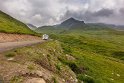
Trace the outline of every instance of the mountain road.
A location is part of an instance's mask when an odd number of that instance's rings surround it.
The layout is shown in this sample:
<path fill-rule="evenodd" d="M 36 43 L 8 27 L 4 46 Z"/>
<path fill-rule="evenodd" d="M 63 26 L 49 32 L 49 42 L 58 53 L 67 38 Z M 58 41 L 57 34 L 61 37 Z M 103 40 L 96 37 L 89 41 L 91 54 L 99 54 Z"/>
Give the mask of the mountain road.
<path fill-rule="evenodd" d="M 0 52 L 9 51 L 7 50 L 12 50 L 12 49 L 21 47 L 30 46 L 36 44 L 43 43 L 45 41 L 43 40 L 32 40 L 28 41 L 22 41 L 12 42 L 8 42 L 0 43 Z"/>

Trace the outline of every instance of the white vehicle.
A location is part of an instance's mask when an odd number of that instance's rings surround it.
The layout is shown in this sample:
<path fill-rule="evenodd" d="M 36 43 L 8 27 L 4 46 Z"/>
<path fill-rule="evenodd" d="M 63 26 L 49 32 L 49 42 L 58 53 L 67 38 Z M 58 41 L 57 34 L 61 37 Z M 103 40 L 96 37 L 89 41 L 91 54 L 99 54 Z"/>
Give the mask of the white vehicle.
<path fill-rule="evenodd" d="M 42 37 L 43 40 L 48 40 L 49 38 L 50 37 L 46 34 L 45 33 Z"/>

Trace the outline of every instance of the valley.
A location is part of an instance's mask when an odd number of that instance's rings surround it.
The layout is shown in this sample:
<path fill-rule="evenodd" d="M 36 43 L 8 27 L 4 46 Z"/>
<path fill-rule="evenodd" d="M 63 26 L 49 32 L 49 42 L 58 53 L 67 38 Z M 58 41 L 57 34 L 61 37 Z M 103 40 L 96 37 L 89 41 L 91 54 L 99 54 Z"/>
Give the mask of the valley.
<path fill-rule="evenodd" d="M 0 14 L 0 52 L 1 50 L 0 57 L 0 79 L 2 83 L 58 83 L 112 83 L 123 83 L 124 81 L 124 31 L 122 30 L 117 30 L 111 25 L 96 23 L 85 23 L 84 21 L 80 21 L 73 18 L 70 18 L 66 20 L 60 24 L 51 26 L 44 26 L 36 28 L 34 25 L 30 24 L 27 25 L 17 20 L 6 14 L 1 11 Z M 50 40 L 42 40 L 42 34 L 48 34 L 50 38 L 48 39 Z"/>
<path fill-rule="evenodd" d="M 39 29 L 38 31 L 42 33 L 46 33 L 48 34 L 54 39 L 59 41 L 63 49 L 63 51 L 64 53 L 76 58 L 76 61 L 71 61 L 66 59 L 64 55 L 59 57 L 59 60 L 64 64 L 68 65 L 71 69 L 77 76 L 77 77 L 80 82 L 83 81 L 86 83 L 123 83 L 123 78 L 124 58 L 124 32 L 122 31 L 115 30 L 114 28 L 107 25 L 99 24 L 84 24 L 84 23 L 79 27 L 69 27 L 68 29 L 64 27 L 49 26 L 47 27 L 41 27 L 37 28 Z M 70 24 L 66 26 L 69 26 L 71 24 L 67 23 L 65 24 Z"/>

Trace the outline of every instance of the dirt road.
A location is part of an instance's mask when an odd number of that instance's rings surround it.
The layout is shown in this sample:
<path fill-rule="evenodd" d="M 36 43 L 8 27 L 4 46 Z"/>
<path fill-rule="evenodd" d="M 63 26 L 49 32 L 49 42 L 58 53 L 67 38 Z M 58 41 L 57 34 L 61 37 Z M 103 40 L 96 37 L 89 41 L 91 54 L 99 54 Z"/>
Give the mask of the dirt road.
<path fill-rule="evenodd" d="M 16 48 L 21 47 L 28 46 L 40 43 L 44 42 L 44 40 L 31 40 L 29 41 L 22 41 L 14 42 L 10 42 L 0 43 L 0 52 L 2 52 Z"/>

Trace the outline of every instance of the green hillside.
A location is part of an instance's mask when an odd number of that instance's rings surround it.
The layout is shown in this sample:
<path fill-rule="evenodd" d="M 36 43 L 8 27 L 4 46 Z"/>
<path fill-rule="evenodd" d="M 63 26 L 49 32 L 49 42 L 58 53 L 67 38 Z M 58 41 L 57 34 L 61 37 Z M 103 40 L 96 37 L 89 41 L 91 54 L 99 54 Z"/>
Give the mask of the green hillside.
<path fill-rule="evenodd" d="M 99 31 L 97 30 L 102 31 L 100 30 L 108 31 L 112 31 L 110 32 L 115 31 L 113 28 L 114 27 L 106 24 L 98 23 L 85 23 L 84 21 L 80 21 L 73 18 L 71 18 L 66 20 L 60 24 L 52 26 L 43 26 L 36 29 L 35 31 L 39 33 L 59 33 L 57 34 L 61 33 L 59 34 L 63 33 L 70 32 L 74 31 L 73 32 L 78 31 L 82 32 L 80 31 L 90 31 L 88 30 L 97 31 L 95 30 Z"/>
<path fill-rule="evenodd" d="M 67 30 L 69 29 L 66 29 L 60 28 L 49 26 L 42 26 L 44 27 L 37 28 L 35 31 L 39 33 L 53 33 L 51 34 L 58 33 L 56 34 L 62 33 Z"/>
<path fill-rule="evenodd" d="M 36 70 L 41 70 L 43 69 L 39 67 L 44 67 L 43 68 L 52 72 L 53 76 L 52 78 L 46 80 L 47 83 L 58 83 L 59 78 L 65 80 L 61 83 L 77 83 L 73 81 L 77 79 L 75 79 L 75 74 L 78 81 L 80 83 L 82 83 L 82 81 L 85 83 L 124 83 L 124 31 L 117 31 L 108 27 L 104 25 L 97 25 L 89 24 L 87 25 L 83 25 L 82 27 L 62 28 L 50 26 L 39 28 L 35 31 L 37 31 L 41 33 L 46 33 L 50 35 L 51 40 L 42 44 L 37 45 L 33 46 L 16 49 L 15 50 L 4 53 L 3 52 L 3 56 L 6 58 L 10 57 L 14 57 L 15 59 L 16 60 L 10 63 L 16 63 L 26 65 L 28 65 L 24 63 L 29 63 L 27 68 L 31 71 L 33 70 L 38 71 Z M 19 79 L 24 80 L 25 78 L 22 74 L 16 77 L 19 78 L 13 82 L 17 83 L 18 80 Z M 70 79 L 70 76 L 72 76 L 72 79 Z M 32 64 L 34 65 L 36 66 L 32 66 Z"/>
<path fill-rule="evenodd" d="M 39 33 L 56 33 L 60 34 L 64 33 L 68 32 L 67 33 L 72 32 L 76 33 L 75 32 L 77 33 L 78 32 L 82 33 L 80 32 L 87 31 L 85 32 L 90 31 L 97 31 L 95 30 L 100 31 L 102 31 L 113 32 L 111 33 L 115 32 L 115 30 L 111 27 L 102 25 L 92 24 L 87 24 L 83 25 L 79 27 L 73 27 L 69 28 L 56 26 L 45 26 L 37 28 L 35 31 Z M 118 31 L 116 31 L 116 32 L 117 32 Z M 122 32 L 123 32 L 123 31 L 122 30 Z"/>
<path fill-rule="evenodd" d="M 105 34 L 101 35 L 97 35 L 94 31 L 94 35 L 90 35 L 83 33 L 82 35 L 80 34 L 73 34 L 75 35 L 69 34 L 65 34 L 57 35 L 56 34 L 49 36 L 52 37 L 54 40 L 49 41 L 44 43 L 45 44 L 39 44 L 39 45 L 22 48 L 11 51 L 4 54 L 6 57 L 11 54 L 15 59 L 16 60 L 11 63 L 18 63 L 22 64 L 28 62 L 36 64 L 33 66 L 29 65 L 29 69 L 37 71 L 35 70 L 39 69 L 39 65 L 55 74 L 53 76 L 55 79 L 57 81 L 52 83 L 59 83 L 57 78 L 61 77 L 60 78 L 65 80 L 66 81 L 62 83 L 75 83 L 77 82 L 73 82 L 69 79 L 71 75 L 74 79 L 75 75 L 71 72 L 73 71 L 76 75 L 77 79 L 78 79 L 79 83 L 83 83 L 80 81 L 83 81 L 85 83 L 123 83 L 124 81 L 124 54 L 124 36 L 116 35 L 111 35 L 108 37 L 109 36 Z M 52 81 L 53 80 L 49 79 L 51 81 L 47 83 L 51 83 Z M 35 66 L 39 64 L 38 68 Z M 21 79 L 24 79 L 24 77 L 21 77 Z M 15 80 L 15 82 L 17 81 L 19 80 Z M 103 38 L 104 36 L 104 40 Z"/>
<path fill-rule="evenodd" d="M 76 61 L 68 61 L 65 55 L 59 57 L 59 60 L 64 64 L 69 66 L 75 73 L 80 81 L 84 81 L 84 83 L 122 83 L 124 82 L 123 78 L 124 78 L 124 39 L 124 32 L 122 31 L 117 31 L 108 27 L 99 25 L 89 25 L 89 27 L 85 27 L 72 28 L 68 30 L 64 30 L 60 29 L 57 31 L 56 27 L 55 29 L 54 27 L 52 31 L 52 27 L 47 28 L 43 30 L 43 27 L 41 31 L 41 32 L 49 34 L 52 39 L 59 40 L 57 41 L 61 42 L 61 46 L 63 49 L 65 54 L 71 55 L 72 56 L 76 58 Z"/>
<path fill-rule="evenodd" d="M 66 58 L 62 58 L 65 56 L 63 56 L 59 58 L 62 62 L 70 67 L 77 75 L 80 80 L 86 81 L 86 83 L 122 83 L 124 82 L 123 78 L 124 78 L 123 68 L 124 70 L 124 35 L 120 34 L 122 35 L 112 33 L 105 31 L 94 31 L 90 30 L 92 31 L 74 31 L 69 33 L 67 32 L 63 34 L 59 35 L 58 34 L 50 35 L 54 38 L 53 39 L 60 41 L 63 49 L 64 49 L 64 53 L 71 55 L 77 59 L 76 61 L 67 61 Z M 89 82 L 87 81 L 91 80 L 94 82 Z M 118 75 L 119 73 L 120 77 L 116 75 Z"/>
<path fill-rule="evenodd" d="M 14 33 L 25 34 L 29 34 L 33 35 L 36 34 L 36 33 L 29 29 L 25 24 L 21 22 L 6 14 L 1 11 L 0 12 L 0 32 L 10 33 Z"/>
<path fill-rule="evenodd" d="M 11 63 L 17 63 L 22 64 L 28 62 L 35 64 L 35 66 L 33 66 L 30 64 L 28 68 L 31 70 L 35 70 L 35 71 L 39 69 L 39 66 L 44 68 L 49 71 L 53 73 L 54 81 L 56 83 L 58 82 L 58 78 L 64 79 L 66 81 L 62 83 L 74 83 L 69 78 L 71 75 L 74 79 L 75 78 L 75 74 L 79 82 L 80 83 L 84 82 L 85 83 L 123 83 L 124 81 L 124 34 L 117 34 L 119 33 L 118 31 L 108 30 L 103 30 L 105 29 L 99 30 L 85 30 L 77 29 L 73 30 L 65 30 L 63 33 L 49 33 L 49 29 L 48 33 L 53 40 L 43 43 L 45 44 L 41 44 L 34 46 L 26 47 L 18 49 L 8 52 L 7 52 L 2 56 L 8 57 L 8 56 L 16 58 L 14 59 L 16 60 Z M 47 83 L 51 83 L 53 79 L 52 78 L 46 81 L 50 81 Z M 26 77 L 21 77 L 22 81 Z M 51 28 L 51 32 L 55 32 Z M 37 69 L 36 65 L 39 65 Z M 21 78 L 17 76 L 19 80 Z M 14 80 L 15 83 L 18 80 Z"/>

